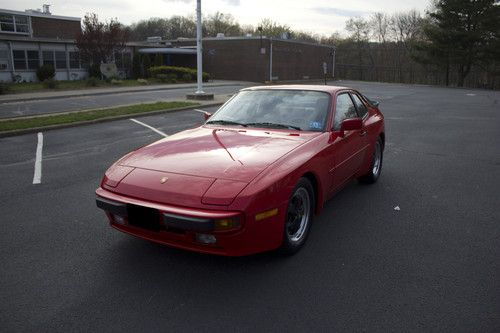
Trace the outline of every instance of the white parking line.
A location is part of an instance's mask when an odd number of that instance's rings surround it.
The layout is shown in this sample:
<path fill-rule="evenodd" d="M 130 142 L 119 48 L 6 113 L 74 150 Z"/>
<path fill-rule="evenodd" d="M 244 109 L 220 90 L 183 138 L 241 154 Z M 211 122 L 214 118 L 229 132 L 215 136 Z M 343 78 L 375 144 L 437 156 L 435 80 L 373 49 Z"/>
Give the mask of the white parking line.
<path fill-rule="evenodd" d="M 148 128 L 157 133 L 163 136 L 164 137 L 168 137 L 168 135 L 161 131 L 151 126 L 137 120 L 132 118 L 130 118 L 130 120 L 136 123 Z"/>
<path fill-rule="evenodd" d="M 36 152 L 35 162 L 35 166 L 33 180 L 33 184 L 40 184 L 41 182 L 42 170 L 42 159 L 43 139 L 43 135 L 40 131 L 38 134 L 38 140 Z"/>

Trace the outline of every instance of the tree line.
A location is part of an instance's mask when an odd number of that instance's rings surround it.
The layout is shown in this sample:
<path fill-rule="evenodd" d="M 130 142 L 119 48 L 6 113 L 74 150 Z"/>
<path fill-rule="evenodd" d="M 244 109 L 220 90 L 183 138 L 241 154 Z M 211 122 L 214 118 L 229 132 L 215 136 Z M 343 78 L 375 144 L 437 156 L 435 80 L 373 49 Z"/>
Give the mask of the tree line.
<path fill-rule="evenodd" d="M 500 0 L 433 0 L 433 7 L 425 13 L 412 10 L 390 14 L 384 13 L 374 13 L 369 17 L 355 17 L 348 19 L 345 26 L 346 36 L 336 32 L 328 36 L 293 29 L 285 24 L 281 24 L 270 19 L 263 19 L 256 25 L 240 25 L 231 14 L 219 12 L 204 17 L 202 31 L 204 37 L 215 37 L 222 32 L 226 37 L 250 35 L 292 39 L 302 41 L 336 46 L 336 77 L 343 79 L 368 80 L 391 82 L 433 84 L 493 88 L 500 89 Z M 140 21 L 129 26 L 124 26 L 113 20 L 99 27 L 117 40 L 116 47 L 122 46 L 124 40 L 144 41 L 147 37 L 159 36 L 165 39 L 196 38 L 196 22 L 194 16 L 173 16 L 168 18 L 152 18 Z M 84 47 L 85 35 L 95 34 L 95 28 L 99 23 L 95 14 L 89 14 L 84 19 L 82 33 L 77 39 L 77 43 Z M 114 47 L 109 43 L 104 43 L 105 47 Z M 86 40 L 98 40 L 95 36 Z"/>

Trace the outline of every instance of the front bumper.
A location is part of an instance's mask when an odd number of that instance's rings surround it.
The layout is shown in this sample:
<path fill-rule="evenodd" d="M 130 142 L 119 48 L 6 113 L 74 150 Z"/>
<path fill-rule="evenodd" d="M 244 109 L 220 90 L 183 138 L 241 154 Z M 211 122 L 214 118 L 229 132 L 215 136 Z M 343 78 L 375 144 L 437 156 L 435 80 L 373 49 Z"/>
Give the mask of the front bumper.
<path fill-rule="evenodd" d="M 240 256 L 275 249 L 281 244 L 282 234 L 276 234 L 276 230 L 282 230 L 271 227 L 279 223 L 249 223 L 245 219 L 245 214 L 239 211 L 231 211 L 223 210 L 219 211 L 188 208 L 155 203 L 128 197 L 111 192 L 100 187 L 96 191 L 96 205 L 105 211 L 112 227 L 125 233 L 151 241 L 191 251 L 228 256 Z M 220 231 L 214 231 L 214 219 L 234 218 L 239 217 L 241 225 L 238 230 Z M 199 234 L 212 235 L 216 238 L 216 242 L 212 244 L 201 243 L 198 238 Z"/>

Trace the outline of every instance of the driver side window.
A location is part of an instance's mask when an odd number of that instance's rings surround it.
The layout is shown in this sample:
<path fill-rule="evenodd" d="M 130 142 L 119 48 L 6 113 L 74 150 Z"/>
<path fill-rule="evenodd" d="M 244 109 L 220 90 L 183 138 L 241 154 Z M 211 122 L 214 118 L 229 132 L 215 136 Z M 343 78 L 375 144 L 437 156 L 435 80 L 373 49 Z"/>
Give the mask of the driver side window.
<path fill-rule="evenodd" d="M 358 117 L 355 107 L 351 99 L 347 93 L 343 93 L 338 95 L 336 99 L 336 105 L 334 121 L 333 130 L 339 130 L 341 122 L 345 119 L 354 118 Z"/>

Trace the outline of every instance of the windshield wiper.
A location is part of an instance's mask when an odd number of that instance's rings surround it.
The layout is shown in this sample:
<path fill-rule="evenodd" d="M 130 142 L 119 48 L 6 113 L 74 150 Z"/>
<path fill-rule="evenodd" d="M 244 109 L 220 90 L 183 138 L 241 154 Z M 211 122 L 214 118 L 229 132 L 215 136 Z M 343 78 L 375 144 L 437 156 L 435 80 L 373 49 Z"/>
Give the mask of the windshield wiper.
<path fill-rule="evenodd" d="M 248 125 L 241 123 L 237 122 L 228 120 L 224 120 L 220 119 L 222 120 L 212 120 L 205 123 L 207 124 L 211 124 L 228 125 L 234 125 L 246 127 Z"/>
<path fill-rule="evenodd" d="M 251 126 L 259 126 L 275 128 L 282 128 L 299 130 L 300 132 L 301 128 L 297 126 L 283 124 L 268 122 L 256 122 L 254 123 L 248 123 L 244 125 Z"/>

